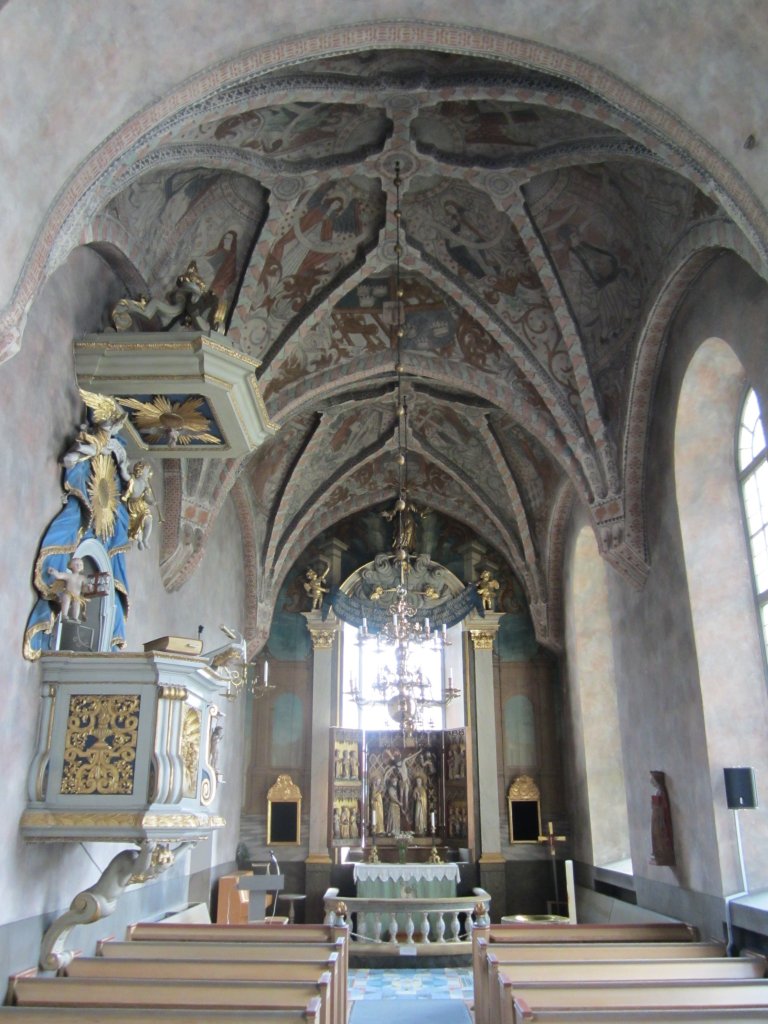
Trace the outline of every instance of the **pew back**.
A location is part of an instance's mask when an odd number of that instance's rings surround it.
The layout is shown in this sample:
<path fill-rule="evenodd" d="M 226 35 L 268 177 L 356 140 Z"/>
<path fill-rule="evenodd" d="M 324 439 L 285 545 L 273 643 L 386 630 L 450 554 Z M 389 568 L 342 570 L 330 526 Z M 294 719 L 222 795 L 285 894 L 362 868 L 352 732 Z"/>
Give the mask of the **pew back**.
<path fill-rule="evenodd" d="M 192 959 L 186 960 L 164 958 L 164 951 L 155 946 L 157 956 L 153 959 L 136 959 L 108 957 L 76 958 L 64 969 L 65 976 L 72 978 L 103 978 L 116 980 L 153 978 L 182 981 L 188 979 L 294 982 L 317 982 L 325 972 L 331 975 L 332 982 L 330 991 L 331 1015 L 333 1024 L 346 1024 L 346 991 L 342 987 L 344 980 L 340 970 L 339 954 L 335 952 L 325 956 L 319 963 L 291 961 L 292 946 L 284 947 L 286 957 L 268 962 L 260 962 Z"/>
<path fill-rule="evenodd" d="M 257 923 L 234 925 L 167 923 L 140 923 L 129 926 L 126 931 L 127 940 L 156 941 L 182 941 L 263 942 L 278 943 L 283 942 L 332 941 L 349 933 L 345 925 L 293 924 L 294 925 Z"/>
<path fill-rule="evenodd" d="M 634 1008 L 608 1009 L 538 1009 L 534 1013 L 521 998 L 517 999 L 521 1012 L 517 1019 L 524 1024 L 591 1024 L 759 1024 L 765 1024 L 767 1011 L 763 1008 L 739 1007 L 707 1007 L 638 1009 Z"/>
<path fill-rule="evenodd" d="M 337 954 L 333 954 L 321 964 L 288 962 L 281 960 L 270 962 L 225 961 L 149 959 L 90 958 L 76 957 L 64 970 L 64 976 L 75 978 L 144 978 L 177 979 L 195 978 L 199 979 L 247 981 L 253 980 L 298 981 L 315 981 L 325 972 L 335 974 Z"/>
<path fill-rule="evenodd" d="M 627 1008 L 664 1009 L 672 1007 L 689 1008 L 700 1006 L 717 1007 L 747 1006 L 762 1008 L 768 1020 L 768 979 L 751 980 L 700 982 L 683 981 L 550 983 L 537 985 L 517 984 L 501 970 L 498 977 L 501 1010 L 499 1020 L 503 1024 L 520 1024 L 524 1021 L 536 1021 L 538 1012 L 543 1010 L 608 1009 L 616 1011 Z"/>
<path fill-rule="evenodd" d="M 319 998 L 321 1002 L 321 1015 L 317 1024 L 332 1024 L 330 1013 L 330 975 L 326 973 L 315 983 L 238 981 L 185 980 L 181 983 L 171 980 L 145 979 L 139 984 L 130 979 L 65 978 L 18 977 L 11 981 L 11 998 L 18 1006 L 145 1007 L 150 1010 L 166 1008 L 225 1009 L 257 1009 L 305 1010 L 312 999 Z"/>
<path fill-rule="evenodd" d="M 292 943 L 287 946 L 280 945 L 276 948 L 266 942 L 253 944 L 213 942 L 184 942 L 168 941 L 159 946 L 157 942 L 102 940 L 97 946 L 97 955 L 104 958 L 156 959 L 160 954 L 165 959 L 192 960 L 190 959 L 259 962 L 282 961 L 321 962 L 335 952 L 342 961 L 346 956 L 346 943 L 343 938 L 332 942 L 304 942 Z"/>
<path fill-rule="evenodd" d="M 489 947 L 523 945 L 529 948 L 536 945 L 564 947 L 572 945 L 579 950 L 591 944 L 606 946 L 614 944 L 624 946 L 642 944 L 645 948 L 670 943 L 670 948 L 688 944 L 701 950 L 711 944 L 699 944 L 697 930 L 687 924 L 662 922 L 657 924 L 542 924 L 530 923 L 491 925 L 474 925 L 472 929 L 472 952 L 475 993 L 475 1012 L 477 1024 L 490 1024 L 488 1015 L 489 993 L 486 958 Z M 722 946 L 715 944 L 720 953 L 725 952 Z M 658 952 L 658 957 L 666 955 Z"/>
<path fill-rule="evenodd" d="M 321 1024 L 322 1018 L 321 1000 L 314 998 L 304 1008 L 288 1010 L 253 1010 L 168 1009 L 89 1007 L 56 1007 L 54 1017 L 50 1007 L 0 1006 L 0 1022 L 11 1024 L 63 1024 L 141 1024 Z"/>
<path fill-rule="evenodd" d="M 493 952 L 487 955 L 489 996 L 488 1001 L 489 1021 L 499 1021 L 502 1016 L 500 1001 L 501 996 L 499 981 L 501 971 L 511 981 L 513 987 L 554 983 L 579 985 L 584 982 L 627 982 L 640 981 L 662 983 L 669 981 L 709 982 L 714 981 L 764 978 L 766 965 L 764 957 L 734 959 L 713 958 L 654 960 L 542 962 L 534 963 L 501 964 Z"/>

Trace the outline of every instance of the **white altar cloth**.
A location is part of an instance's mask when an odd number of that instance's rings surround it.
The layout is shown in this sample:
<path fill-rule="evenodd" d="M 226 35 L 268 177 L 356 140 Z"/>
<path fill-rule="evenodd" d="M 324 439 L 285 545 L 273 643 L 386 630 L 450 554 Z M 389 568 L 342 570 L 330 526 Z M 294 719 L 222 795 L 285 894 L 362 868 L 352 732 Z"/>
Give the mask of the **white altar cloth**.
<path fill-rule="evenodd" d="M 378 864 L 354 863 L 353 877 L 356 884 L 361 883 L 365 886 L 369 883 L 393 883 L 397 885 L 405 883 L 424 883 L 427 887 L 433 883 L 450 882 L 455 887 L 460 879 L 458 864 L 451 862 L 442 864 L 420 863 L 392 864 Z M 369 891 L 366 895 L 374 895 Z"/>

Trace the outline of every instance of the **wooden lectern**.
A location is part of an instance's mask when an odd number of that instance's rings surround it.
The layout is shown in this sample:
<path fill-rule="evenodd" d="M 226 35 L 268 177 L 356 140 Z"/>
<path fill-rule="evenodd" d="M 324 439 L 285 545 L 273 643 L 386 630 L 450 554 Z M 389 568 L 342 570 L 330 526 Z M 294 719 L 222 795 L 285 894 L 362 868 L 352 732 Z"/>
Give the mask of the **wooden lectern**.
<path fill-rule="evenodd" d="M 281 874 L 261 874 L 257 875 L 242 875 L 238 881 L 237 886 L 238 890 L 247 890 L 249 895 L 248 912 L 248 922 L 263 921 L 266 916 L 266 898 L 268 894 L 276 895 L 276 893 L 283 890 L 285 885 L 285 876 Z"/>

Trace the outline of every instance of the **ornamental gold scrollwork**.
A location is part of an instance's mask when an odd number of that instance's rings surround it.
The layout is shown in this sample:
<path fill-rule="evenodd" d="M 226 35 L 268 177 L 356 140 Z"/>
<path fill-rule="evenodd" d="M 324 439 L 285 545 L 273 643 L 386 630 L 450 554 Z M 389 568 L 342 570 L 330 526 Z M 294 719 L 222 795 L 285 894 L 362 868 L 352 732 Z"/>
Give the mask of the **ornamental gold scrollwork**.
<path fill-rule="evenodd" d="M 508 795 L 509 800 L 522 801 L 532 801 L 540 799 L 540 791 L 532 778 L 527 775 L 522 775 L 513 780 L 509 788 Z"/>
<path fill-rule="evenodd" d="M 312 638 L 313 649 L 332 649 L 336 633 L 336 630 L 330 630 L 310 629 L 311 638 Z"/>
<path fill-rule="evenodd" d="M 227 823 L 222 816 L 198 814 L 187 812 L 164 813 L 79 811 L 48 811 L 26 810 L 22 816 L 21 824 L 24 829 L 57 827 L 73 829 L 77 828 L 88 829 L 101 828 L 109 830 L 120 829 L 150 830 L 179 829 L 220 828 Z M 114 839 L 114 835 L 106 834 L 105 840 Z"/>
<path fill-rule="evenodd" d="M 269 790 L 267 795 L 268 799 L 276 802 L 289 801 L 300 799 L 302 796 L 300 788 L 294 783 L 290 775 L 281 774 L 275 783 Z"/>
<path fill-rule="evenodd" d="M 141 699 L 140 695 L 71 695 L 64 748 L 63 769 L 60 790 L 61 794 L 93 795 L 129 795 L 133 793 L 135 764 Z"/>
<path fill-rule="evenodd" d="M 469 630 L 475 650 L 491 650 L 493 646 L 494 633 L 490 631 L 480 630 Z"/>

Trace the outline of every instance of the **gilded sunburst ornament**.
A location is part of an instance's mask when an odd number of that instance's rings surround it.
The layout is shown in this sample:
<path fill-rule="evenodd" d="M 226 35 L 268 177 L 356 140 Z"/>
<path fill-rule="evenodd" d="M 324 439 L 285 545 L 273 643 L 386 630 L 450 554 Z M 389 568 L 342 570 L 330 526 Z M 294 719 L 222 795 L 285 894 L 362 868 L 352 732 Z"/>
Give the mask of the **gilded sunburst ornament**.
<path fill-rule="evenodd" d="M 210 444 L 221 444 L 221 438 L 210 432 L 211 422 L 199 409 L 204 401 L 203 396 L 191 396 L 180 402 L 173 402 L 163 395 L 157 395 L 150 403 L 130 398 L 121 398 L 120 403 L 133 411 L 132 419 L 136 427 L 148 443 L 163 444 L 173 448 L 179 445 L 188 445 L 194 442 Z"/>
<path fill-rule="evenodd" d="M 91 472 L 87 487 L 90 500 L 94 533 L 103 541 L 109 538 L 114 532 L 118 503 L 118 490 L 116 470 L 113 458 L 109 455 L 101 454 L 91 460 Z"/>

